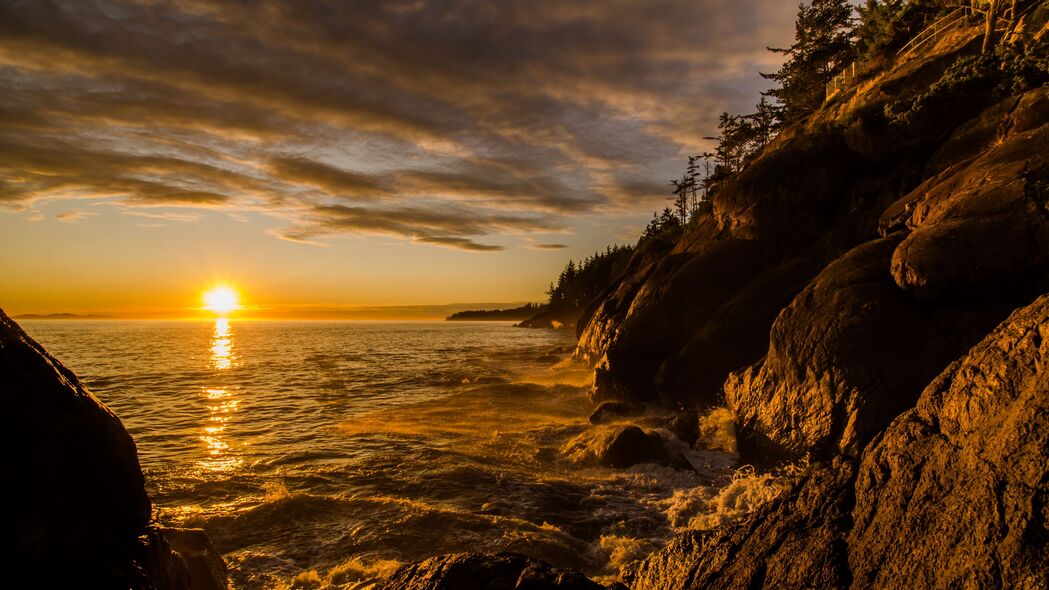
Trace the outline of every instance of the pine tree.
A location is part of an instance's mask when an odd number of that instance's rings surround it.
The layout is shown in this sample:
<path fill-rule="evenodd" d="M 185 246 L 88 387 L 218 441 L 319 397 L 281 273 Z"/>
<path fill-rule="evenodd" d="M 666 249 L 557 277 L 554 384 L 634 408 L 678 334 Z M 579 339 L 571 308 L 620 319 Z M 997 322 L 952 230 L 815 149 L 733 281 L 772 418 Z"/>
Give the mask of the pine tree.
<path fill-rule="evenodd" d="M 783 121 L 788 123 L 800 119 L 818 108 L 824 100 L 826 84 L 841 70 L 854 59 L 853 30 L 853 8 L 848 0 L 812 0 L 810 5 L 801 4 L 795 26 L 795 43 L 786 49 L 768 48 L 772 51 L 784 54 L 787 58 L 780 71 L 770 74 L 761 73 L 764 78 L 777 82 L 779 86 L 763 94 L 779 101 Z"/>

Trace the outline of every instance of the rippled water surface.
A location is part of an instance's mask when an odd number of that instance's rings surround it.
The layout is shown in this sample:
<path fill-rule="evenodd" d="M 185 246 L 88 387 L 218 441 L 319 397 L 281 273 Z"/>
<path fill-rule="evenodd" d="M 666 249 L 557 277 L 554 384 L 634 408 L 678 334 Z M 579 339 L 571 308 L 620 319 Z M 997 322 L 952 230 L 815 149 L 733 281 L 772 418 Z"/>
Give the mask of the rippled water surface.
<path fill-rule="evenodd" d="M 136 441 L 150 492 L 162 523 L 206 528 L 232 567 L 234 583 L 238 588 L 353 586 L 382 576 L 397 564 L 455 551 L 518 551 L 597 576 L 611 576 L 621 564 L 660 545 L 674 530 L 720 520 L 772 488 L 733 476 L 733 455 L 716 450 L 686 451 L 693 470 L 644 465 L 621 471 L 570 463 L 560 449 L 590 427 L 585 419 L 593 408 L 584 395 L 588 371 L 557 360 L 574 342 L 567 333 L 513 328 L 507 323 L 259 322 L 218 320 L 214 322 L 92 321 L 26 321 L 23 326 L 120 416 Z M 707 417 L 717 432 L 717 415 Z"/>

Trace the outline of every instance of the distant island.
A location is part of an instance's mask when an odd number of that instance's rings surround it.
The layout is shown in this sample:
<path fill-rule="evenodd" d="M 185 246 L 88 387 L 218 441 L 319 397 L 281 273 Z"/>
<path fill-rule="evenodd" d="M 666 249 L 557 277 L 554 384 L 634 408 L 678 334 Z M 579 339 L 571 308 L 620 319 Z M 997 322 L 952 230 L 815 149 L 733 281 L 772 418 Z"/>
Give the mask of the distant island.
<path fill-rule="evenodd" d="M 537 303 L 529 303 L 519 307 L 507 309 L 477 310 L 467 310 L 454 313 L 446 317 L 446 321 L 521 321 L 526 320 L 546 311 L 548 305 Z"/>
<path fill-rule="evenodd" d="M 23 320 L 84 320 L 107 319 L 114 319 L 115 316 L 108 315 L 86 314 L 61 313 L 39 314 L 34 314 L 22 314 L 14 316 L 14 319 Z"/>

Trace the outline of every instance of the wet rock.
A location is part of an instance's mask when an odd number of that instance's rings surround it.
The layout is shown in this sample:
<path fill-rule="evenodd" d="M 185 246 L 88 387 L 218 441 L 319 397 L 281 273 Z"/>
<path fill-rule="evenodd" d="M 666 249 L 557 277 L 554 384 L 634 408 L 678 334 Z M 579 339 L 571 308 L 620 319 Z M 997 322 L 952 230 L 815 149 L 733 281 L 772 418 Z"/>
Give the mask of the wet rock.
<path fill-rule="evenodd" d="M 590 416 L 588 420 L 590 424 L 596 425 L 609 423 L 626 417 L 635 416 L 644 412 L 645 406 L 642 404 L 626 402 L 602 402 L 594 411 Z"/>
<path fill-rule="evenodd" d="M 860 462 L 840 458 L 814 466 L 793 488 L 738 523 L 709 533 L 687 533 L 672 541 L 666 548 L 625 571 L 623 578 L 635 590 L 682 588 L 1042 588 L 1049 577 L 1049 563 L 1044 558 L 1049 490 L 1049 330 L 1049 295 L 1016 312 L 924 388 L 916 407 L 903 413 L 864 452 Z"/>
<path fill-rule="evenodd" d="M 228 573 L 225 562 L 205 531 L 201 529 L 196 529 L 165 527 L 160 530 L 174 550 L 178 552 L 185 562 L 188 568 L 190 581 L 189 590 L 225 590 L 229 589 L 228 580 Z"/>
<path fill-rule="evenodd" d="M 889 259 L 901 237 L 895 236 L 861 245 L 828 266 L 780 314 L 772 328 L 767 356 L 762 362 L 729 378 L 725 384 L 726 401 L 736 416 L 741 451 L 752 455 L 779 454 L 798 456 L 811 452 L 826 458 L 838 452 L 854 455 L 898 414 L 913 405 L 923 387 L 959 353 L 941 334 L 918 305 L 896 286 L 889 272 Z"/>
<path fill-rule="evenodd" d="M 647 432 L 636 426 L 615 426 L 588 430 L 567 443 L 561 452 L 572 462 L 581 465 L 597 465 L 616 468 L 623 468 L 642 463 L 671 464 L 673 458 L 666 450 L 662 437 L 657 432 Z"/>
<path fill-rule="evenodd" d="M 150 524 L 151 508 L 133 441 L 116 416 L 81 384 L 76 376 L 22 331 L 20 327 L 0 311 L 0 395 L 10 420 L 3 430 L 3 447 L 10 450 L 8 471 L 17 482 L 6 487 L 11 509 L 6 526 L 13 553 L 7 556 L 19 567 L 4 577 L 17 588 L 19 575 L 45 576 L 51 587 L 183 589 L 188 582 L 184 563 Z M 38 580 L 24 587 L 40 586 Z"/>
<path fill-rule="evenodd" d="M 736 525 L 705 532 L 689 532 L 678 536 L 662 550 L 624 570 L 621 577 L 633 590 L 792 588 L 813 588 L 826 589 L 847 588 L 849 584 L 848 558 L 845 540 L 848 531 L 851 496 L 849 492 L 854 470 L 852 463 L 840 461 L 832 466 L 817 466 L 791 489 Z"/>
<path fill-rule="evenodd" d="M 560 362 L 561 358 L 554 355 L 551 354 L 547 355 L 543 355 L 536 358 L 535 362 L 539 363 L 548 364 L 555 364 Z"/>
<path fill-rule="evenodd" d="M 462 590 L 466 589 L 487 590 L 604 590 L 604 586 L 597 584 L 578 572 L 556 568 L 544 562 L 513 553 L 501 553 L 490 555 L 471 553 L 463 553 L 436 557 L 428 560 L 403 566 L 388 578 L 383 588 L 387 590 Z"/>
<path fill-rule="evenodd" d="M 693 407 L 680 407 L 666 414 L 663 427 L 686 445 L 692 447 L 696 442 L 700 435 L 699 419 L 699 412 Z"/>

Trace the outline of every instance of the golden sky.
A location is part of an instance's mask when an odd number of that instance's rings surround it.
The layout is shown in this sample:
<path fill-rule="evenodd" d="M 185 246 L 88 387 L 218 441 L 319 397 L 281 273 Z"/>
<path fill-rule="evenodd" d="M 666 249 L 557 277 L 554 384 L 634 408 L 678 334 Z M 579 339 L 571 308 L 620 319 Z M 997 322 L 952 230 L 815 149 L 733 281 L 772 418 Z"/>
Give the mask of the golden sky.
<path fill-rule="evenodd" d="M 777 57 L 764 48 L 789 42 L 795 4 L 757 0 L 350 1 L 70 0 L 0 1 L 0 305 L 10 313 L 89 312 L 178 316 L 199 304 L 200 291 L 218 280 L 238 285 L 247 304 L 292 314 L 359 307 L 538 300 L 561 266 L 609 244 L 631 242 L 667 194 L 668 179 L 679 175 L 687 154 L 702 151 L 721 111 L 746 112 L 764 86 L 756 71 L 775 70 Z"/>

